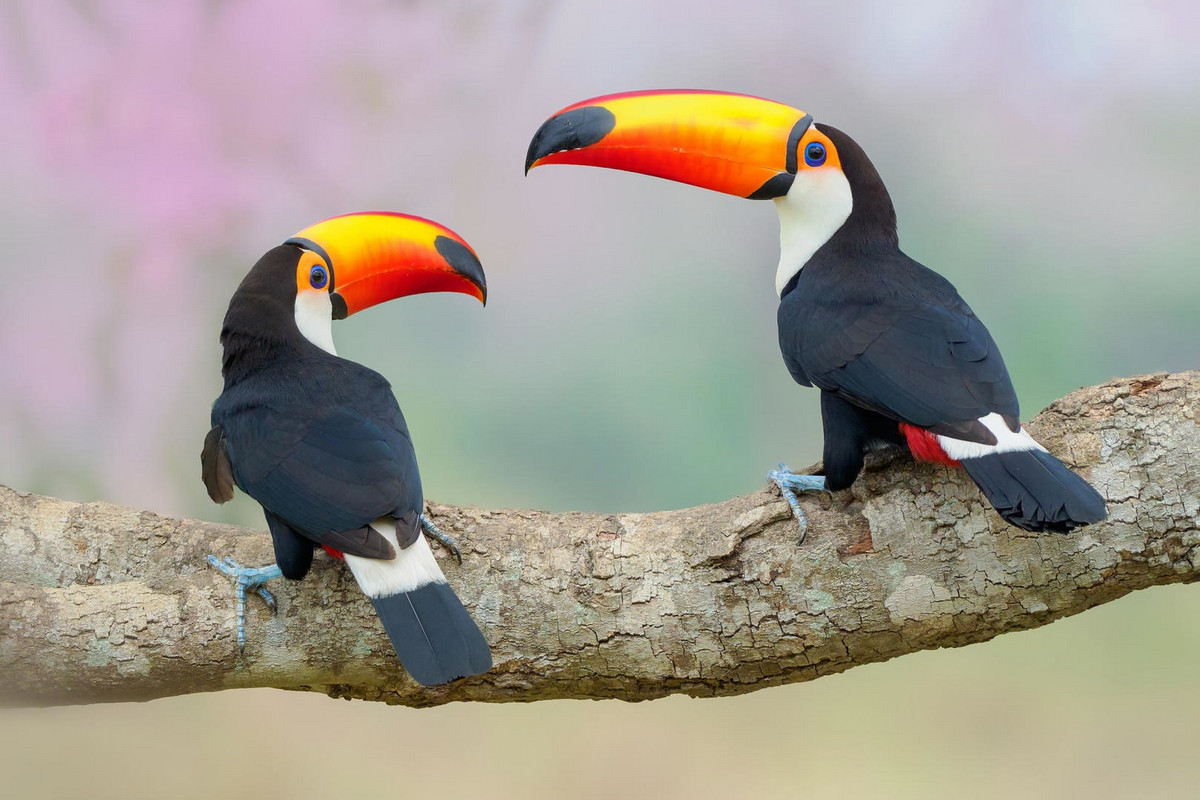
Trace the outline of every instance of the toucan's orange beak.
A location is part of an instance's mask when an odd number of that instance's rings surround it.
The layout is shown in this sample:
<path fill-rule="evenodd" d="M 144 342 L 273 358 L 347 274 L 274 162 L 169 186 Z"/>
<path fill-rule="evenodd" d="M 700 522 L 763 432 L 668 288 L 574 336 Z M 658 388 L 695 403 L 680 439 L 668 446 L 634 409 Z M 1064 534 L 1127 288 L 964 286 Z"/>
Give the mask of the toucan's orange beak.
<path fill-rule="evenodd" d="M 470 246 L 450 229 L 424 218 L 388 212 L 362 212 L 333 217 L 302 230 L 287 241 L 323 257 L 330 274 L 329 287 L 334 306 L 334 319 L 340 319 L 374 305 L 404 296 L 432 292 L 461 292 L 486 302 L 486 281 L 480 261 Z"/>
<path fill-rule="evenodd" d="M 796 172 L 799 142 L 813 120 L 804 112 L 779 103 L 747 95 L 695 90 L 659 90 L 608 95 L 574 104 L 553 115 L 538 129 L 527 152 L 526 171 L 541 164 L 579 164 L 605 167 L 651 175 L 753 199 L 764 199 L 786 195 Z"/>

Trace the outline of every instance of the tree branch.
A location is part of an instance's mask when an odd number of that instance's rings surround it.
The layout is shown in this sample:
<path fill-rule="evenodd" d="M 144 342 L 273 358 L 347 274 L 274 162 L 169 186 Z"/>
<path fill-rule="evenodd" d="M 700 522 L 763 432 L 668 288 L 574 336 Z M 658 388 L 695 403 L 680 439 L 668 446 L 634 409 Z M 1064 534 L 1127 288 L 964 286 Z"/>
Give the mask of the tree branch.
<path fill-rule="evenodd" d="M 1109 501 L 1109 521 L 1065 535 L 1030 534 L 1003 524 L 961 471 L 899 459 L 866 473 L 843 497 L 803 496 L 811 531 L 801 547 L 787 504 L 771 490 L 709 506 L 648 514 L 590 514 L 430 506 L 433 519 L 464 546 L 464 566 L 443 559 L 444 571 L 493 644 L 494 671 L 444 687 L 422 688 L 405 676 L 369 604 L 343 565 L 320 557 L 305 582 L 275 582 L 280 613 L 273 617 L 255 597 L 248 600 L 247 652 L 237 654 L 232 584 L 205 563 L 207 553 L 231 555 L 246 565 L 272 561 L 269 535 L 216 524 L 169 518 L 101 503 L 76 504 L 0 488 L 0 703 L 49 704 L 136 700 L 238 687 L 279 687 L 425 707 L 454 700 L 523 701 L 565 697 L 640 700 L 680 692 L 698 696 L 728 695 L 808 679 L 927 648 L 966 645 L 1009 631 L 1036 627 L 1151 585 L 1195 581 L 1200 572 L 1200 371 L 1124 379 L 1074 392 L 1041 413 L 1028 426 L 1039 440 L 1090 479 Z"/>

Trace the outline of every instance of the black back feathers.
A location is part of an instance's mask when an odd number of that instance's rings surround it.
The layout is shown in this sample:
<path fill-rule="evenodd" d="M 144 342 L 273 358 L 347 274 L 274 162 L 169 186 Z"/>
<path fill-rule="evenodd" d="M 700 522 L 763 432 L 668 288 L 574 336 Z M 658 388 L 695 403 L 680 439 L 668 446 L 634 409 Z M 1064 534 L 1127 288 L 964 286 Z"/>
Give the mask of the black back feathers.
<path fill-rule="evenodd" d="M 881 415 L 958 438 L 989 444 L 995 439 L 977 420 L 993 411 L 1014 422 L 1019 416 L 1018 401 L 1005 365 L 990 334 L 948 281 L 891 247 L 879 247 L 867 258 L 827 247 L 818 251 L 799 274 L 792 291 L 784 295 L 778 310 L 781 352 L 796 381 L 816 386 Z"/>

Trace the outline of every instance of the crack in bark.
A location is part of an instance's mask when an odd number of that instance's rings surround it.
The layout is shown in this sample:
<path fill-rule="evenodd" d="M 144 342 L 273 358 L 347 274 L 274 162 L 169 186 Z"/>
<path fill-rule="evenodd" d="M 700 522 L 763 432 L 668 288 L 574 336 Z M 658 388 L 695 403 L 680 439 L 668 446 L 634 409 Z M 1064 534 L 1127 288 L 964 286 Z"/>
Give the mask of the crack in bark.
<path fill-rule="evenodd" d="M 1200 570 L 1200 372 L 1135 377 L 1079 390 L 1053 404 L 1027 425 L 1039 440 L 1082 472 L 1109 500 L 1110 520 L 1066 535 L 1030 534 L 1004 525 L 961 471 L 875 454 L 859 482 L 838 497 L 802 495 L 811 528 L 802 547 L 788 505 L 771 490 L 704 507 L 643 514 L 557 514 L 528 510 L 487 510 L 431 504 L 427 513 L 464 548 L 462 567 L 436 548 L 442 567 L 492 643 L 496 667 L 488 674 L 443 687 L 419 688 L 403 673 L 371 608 L 341 564 L 320 557 L 305 582 L 276 582 L 279 615 L 272 617 L 254 597 L 248 605 L 246 654 L 236 652 L 232 586 L 203 560 L 210 551 L 253 565 L 272 560 L 268 534 L 95 503 L 77 504 L 0 488 L 0 703 L 47 704 L 147 699 L 190 692 L 263 685 L 425 707 L 455 700 L 525 701 L 559 697 L 645 699 L 671 694 L 724 695 L 813 678 L 921 649 L 983 642 L 1003 632 L 1035 627 L 1150 585 L 1198 580 Z"/>

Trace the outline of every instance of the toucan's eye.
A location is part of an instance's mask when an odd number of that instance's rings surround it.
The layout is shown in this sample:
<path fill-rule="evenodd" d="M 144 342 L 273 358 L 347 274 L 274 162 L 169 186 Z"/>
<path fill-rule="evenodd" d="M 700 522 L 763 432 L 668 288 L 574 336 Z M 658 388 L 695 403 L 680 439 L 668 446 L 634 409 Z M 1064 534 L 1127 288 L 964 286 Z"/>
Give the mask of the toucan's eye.
<path fill-rule="evenodd" d="M 328 275 L 326 269 L 321 266 L 314 266 L 310 273 L 310 285 L 316 289 L 323 289 L 327 285 L 328 279 Z"/>
<path fill-rule="evenodd" d="M 826 149 L 820 142 L 810 142 L 805 149 L 805 161 L 808 166 L 813 167 L 818 167 L 825 163 L 826 159 Z"/>

